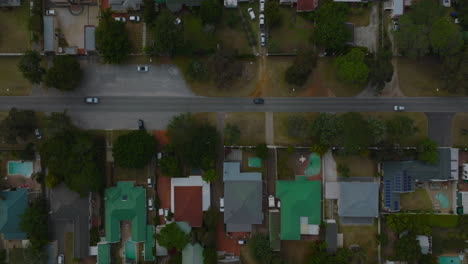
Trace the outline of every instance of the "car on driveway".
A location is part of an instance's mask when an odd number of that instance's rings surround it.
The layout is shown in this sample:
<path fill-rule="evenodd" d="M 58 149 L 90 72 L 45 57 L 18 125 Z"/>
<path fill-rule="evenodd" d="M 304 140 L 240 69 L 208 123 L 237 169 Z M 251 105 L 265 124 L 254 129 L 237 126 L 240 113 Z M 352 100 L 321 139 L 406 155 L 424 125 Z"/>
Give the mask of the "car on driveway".
<path fill-rule="evenodd" d="M 260 0 L 260 12 L 264 12 L 265 4 L 265 0 Z"/>
<path fill-rule="evenodd" d="M 57 259 L 57 263 L 60 264 L 64 264 L 64 255 L 62 254 L 60 254 Z"/>
<path fill-rule="evenodd" d="M 406 109 L 404 108 L 406 107 L 402 106 L 395 105 L 394 107 L 394 111 L 403 111 Z"/>
<path fill-rule="evenodd" d="M 145 129 L 144 125 L 144 121 L 140 119 L 139 118 L 137 123 L 138 125 L 138 129 L 140 130 L 144 130 Z"/>
<path fill-rule="evenodd" d="M 264 99 L 262 98 L 254 98 L 253 101 L 254 104 L 264 104 Z"/>
<path fill-rule="evenodd" d="M 252 21 L 253 20 L 255 19 L 255 14 L 252 8 L 248 8 L 248 10 L 247 10 Z"/>
<path fill-rule="evenodd" d="M 126 22 L 126 18 L 124 17 L 116 17 L 114 18 L 115 20 L 116 21 L 125 23 Z"/>
<path fill-rule="evenodd" d="M 264 16 L 265 18 L 264 14 L 260 14 L 259 17 L 259 24 L 261 28 L 263 28 L 265 23 L 265 19 Z"/>
<path fill-rule="evenodd" d="M 99 98 L 95 97 L 85 97 L 84 102 L 87 104 L 98 104 L 99 102 Z"/>
<path fill-rule="evenodd" d="M 262 32 L 260 35 L 260 40 L 261 46 L 265 46 L 266 44 L 266 37 L 265 33 Z"/>
<path fill-rule="evenodd" d="M 56 10 L 52 9 L 48 9 L 50 10 L 46 10 L 46 15 L 51 16 L 55 16 L 56 14 Z"/>
<path fill-rule="evenodd" d="M 137 66 L 137 71 L 140 72 L 147 72 L 149 71 L 149 67 L 147 66 Z"/>
<path fill-rule="evenodd" d="M 42 139 L 42 135 L 40 130 L 37 128 L 36 128 L 34 132 L 37 139 Z"/>
<path fill-rule="evenodd" d="M 140 20 L 140 16 L 131 16 L 130 15 L 129 20 L 135 22 L 139 22 Z"/>

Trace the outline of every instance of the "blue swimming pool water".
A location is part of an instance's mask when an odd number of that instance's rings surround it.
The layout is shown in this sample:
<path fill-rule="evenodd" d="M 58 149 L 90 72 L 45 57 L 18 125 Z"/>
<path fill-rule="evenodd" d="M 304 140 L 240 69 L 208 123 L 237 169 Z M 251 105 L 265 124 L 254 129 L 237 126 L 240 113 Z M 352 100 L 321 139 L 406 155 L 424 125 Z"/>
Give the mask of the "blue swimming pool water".
<path fill-rule="evenodd" d="M 459 258 L 460 257 L 439 257 L 439 264 L 461 264 L 461 262 Z"/>
<path fill-rule="evenodd" d="M 33 171 L 33 162 L 10 161 L 9 161 L 8 162 L 8 175 L 22 175 L 26 177 L 30 177 L 32 175 Z"/>
<path fill-rule="evenodd" d="M 444 194 L 440 193 L 438 193 L 437 195 L 436 193 L 436 198 L 440 203 L 441 207 L 444 209 L 448 208 L 449 204 L 449 200 L 448 199 Z"/>

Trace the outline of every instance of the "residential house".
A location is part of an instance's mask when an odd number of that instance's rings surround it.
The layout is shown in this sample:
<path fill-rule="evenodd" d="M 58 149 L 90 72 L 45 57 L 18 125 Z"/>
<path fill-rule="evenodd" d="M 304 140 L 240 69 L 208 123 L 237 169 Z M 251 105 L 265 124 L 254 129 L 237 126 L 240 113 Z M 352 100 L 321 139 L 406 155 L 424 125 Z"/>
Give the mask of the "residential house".
<path fill-rule="evenodd" d="M 4 191 L 0 192 L 0 240 L 27 240 L 27 234 L 21 230 L 19 226 L 21 221 L 21 216 L 28 207 L 28 190 L 25 188 L 20 188 L 13 191 Z"/>
<path fill-rule="evenodd" d="M 129 10 L 141 10 L 142 0 L 109 0 L 109 5 L 112 11 L 119 12 L 126 12 Z"/>
<path fill-rule="evenodd" d="M 262 184 L 262 177 L 261 173 L 255 172 L 240 172 L 240 162 L 224 162 L 224 172 L 223 176 L 224 186 L 224 200 L 225 204 L 224 219 L 227 232 L 251 232 L 253 224 L 262 224 L 263 220 L 262 201 L 262 195 L 263 191 Z"/>
<path fill-rule="evenodd" d="M 410 6 L 412 0 L 390 0 L 384 2 L 384 10 L 390 11 L 390 14 L 391 18 L 395 19 L 399 17 L 404 14 L 405 8 L 406 6 Z"/>
<path fill-rule="evenodd" d="M 415 184 L 418 182 L 447 182 L 456 181 L 458 178 L 458 149 L 452 148 L 438 148 L 438 159 L 436 164 L 430 164 L 420 161 L 387 161 L 382 164 L 383 169 L 384 189 L 384 208 L 388 211 L 395 212 L 400 211 L 400 193 L 410 193 L 415 191 Z"/>
<path fill-rule="evenodd" d="M 276 196 L 280 201 L 281 204 L 280 209 L 281 218 L 280 231 L 280 236 L 281 240 L 300 240 L 302 235 L 319 235 L 319 226 L 321 222 L 321 181 L 310 181 L 305 177 L 299 177 L 294 181 L 287 181 L 281 180 L 276 182 Z"/>
<path fill-rule="evenodd" d="M 188 222 L 191 227 L 201 227 L 203 220 L 203 211 L 207 211 L 210 207 L 210 184 L 204 181 L 201 176 L 192 176 L 184 178 L 171 178 L 171 210 L 174 214 L 174 220 L 177 222 Z"/>
<path fill-rule="evenodd" d="M 16 7 L 21 6 L 21 0 L 0 0 L 0 7 Z"/>
<path fill-rule="evenodd" d="M 201 1 L 203 0 L 166 0 L 165 3 L 166 3 L 166 7 L 172 12 L 175 13 L 180 11 L 184 8 L 182 7 L 196 7 L 201 5 Z"/>
<path fill-rule="evenodd" d="M 306 12 L 313 11 L 318 7 L 319 1 L 320 0 L 297 0 L 297 4 L 296 9 L 297 12 Z"/>

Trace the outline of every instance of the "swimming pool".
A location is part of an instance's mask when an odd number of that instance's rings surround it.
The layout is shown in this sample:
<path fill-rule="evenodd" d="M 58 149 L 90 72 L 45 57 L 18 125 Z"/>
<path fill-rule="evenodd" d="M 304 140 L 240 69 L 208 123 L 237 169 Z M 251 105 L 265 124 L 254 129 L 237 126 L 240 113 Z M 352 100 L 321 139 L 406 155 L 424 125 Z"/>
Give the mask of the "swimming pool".
<path fill-rule="evenodd" d="M 448 199 L 444 194 L 440 193 L 436 194 L 435 198 L 440 202 L 441 208 L 445 209 L 448 208 L 449 204 L 449 200 Z"/>
<path fill-rule="evenodd" d="M 8 175 L 22 175 L 26 177 L 30 177 L 32 175 L 33 171 L 33 162 L 27 161 L 24 162 L 20 161 L 8 161 L 8 165 L 7 163 L 8 169 Z"/>
<path fill-rule="evenodd" d="M 305 170 L 305 175 L 307 176 L 311 176 L 315 175 L 319 173 L 321 168 L 321 158 L 316 153 L 312 153 L 309 157 L 309 162 L 308 166 Z"/>
<path fill-rule="evenodd" d="M 458 257 L 439 257 L 439 264 L 461 264 L 460 258 Z"/>
<path fill-rule="evenodd" d="M 131 260 L 135 260 L 136 258 L 136 244 L 133 242 L 129 240 L 128 239 L 125 243 L 125 258 Z"/>

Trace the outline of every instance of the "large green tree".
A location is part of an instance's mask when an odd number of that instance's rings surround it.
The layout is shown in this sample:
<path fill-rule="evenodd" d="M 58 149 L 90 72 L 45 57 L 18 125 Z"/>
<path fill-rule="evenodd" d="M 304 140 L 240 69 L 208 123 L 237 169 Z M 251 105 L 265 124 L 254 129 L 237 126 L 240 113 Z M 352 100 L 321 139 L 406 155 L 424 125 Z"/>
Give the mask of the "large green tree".
<path fill-rule="evenodd" d="M 52 137 L 65 131 L 67 131 L 75 129 L 75 127 L 66 111 L 62 112 L 54 112 L 49 115 L 51 116 L 46 117 L 45 128 L 44 126 L 44 131 L 47 136 Z"/>
<path fill-rule="evenodd" d="M 6 118 L 0 122 L 0 134 L 5 141 L 10 144 L 16 144 L 18 138 L 24 141 L 33 134 L 34 130 L 37 126 L 37 122 L 35 112 L 31 110 L 19 110 L 13 107 L 9 112 Z"/>
<path fill-rule="evenodd" d="M 395 143 L 400 143 L 406 139 L 416 134 L 418 129 L 415 125 L 414 120 L 406 116 L 398 115 L 386 121 L 386 125 L 387 129 L 388 137 L 389 140 Z"/>
<path fill-rule="evenodd" d="M 42 197 L 32 201 L 29 207 L 28 206 L 22 215 L 19 225 L 20 229 L 28 235 L 28 238 L 31 243 L 31 247 L 34 252 L 40 253 L 49 242 L 48 235 L 48 216 L 47 203 Z"/>
<path fill-rule="evenodd" d="M 438 158 L 437 143 L 429 138 L 424 139 L 418 143 L 417 150 L 418 155 L 417 156 L 418 160 L 419 160 L 432 164 L 436 164 L 438 160 Z"/>
<path fill-rule="evenodd" d="M 351 36 L 351 33 L 348 29 L 345 24 L 349 11 L 349 7 L 344 3 L 339 3 L 332 1 L 328 1 L 323 4 L 320 7 L 316 12 L 316 18 L 315 20 L 316 24 L 314 30 L 314 39 L 318 45 L 332 51 L 340 51 L 344 49 Z"/>
<path fill-rule="evenodd" d="M 116 165 L 126 168 L 142 168 L 151 161 L 152 157 L 156 153 L 157 149 L 157 142 L 154 136 L 150 135 L 146 131 L 142 130 L 136 130 L 126 134 L 118 137 L 113 147 L 113 155 Z"/>
<path fill-rule="evenodd" d="M 280 6 L 279 1 L 275 1 L 271 0 L 273 1 L 267 1 L 265 4 L 265 18 L 268 24 L 269 28 L 272 28 L 280 26 L 282 22 L 282 17 L 280 11 Z"/>
<path fill-rule="evenodd" d="M 78 85 L 83 75 L 80 65 L 76 58 L 69 55 L 65 55 L 63 56 L 55 56 L 53 61 L 53 65 L 47 72 L 44 78 L 44 82 L 47 86 L 56 88 L 62 91 L 70 91 L 75 89 Z"/>
<path fill-rule="evenodd" d="M 403 15 L 399 20 L 400 25 L 398 30 L 395 34 L 395 38 L 399 51 L 406 56 L 413 58 L 423 56 L 429 53 L 430 46 L 430 42 L 427 33 L 429 30 L 428 26 L 424 24 L 420 25 L 414 23 L 408 15 Z"/>
<path fill-rule="evenodd" d="M 202 0 L 200 8 L 200 16 L 205 24 L 217 24 L 220 20 L 222 16 L 223 7 L 220 1 L 218 0 Z"/>
<path fill-rule="evenodd" d="M 407 14 L 411 19 L 415 23 L 419 25 L 425 25 L 429 27 L 439 18 L 445 15 L 445 11 L 443 6 L 437 1 L 429 0 L 420 0 L 422 1 L 417 1 L 412 4 L 411 8 Z"/>
<path fill-rule="evenodd" d="M 314 121 L 311 126 L 311 136 L 315 143 L 321 146 L 329 147 L 338 143 L 338 139 L 342 136 L 342 127 L 341 120 L 336 115 L 327 113 L 321 113 Z"/>
<path fill-rule="evenodd" d="M 341 122 L 343 128 L 342 133 L 340 136 L 342 149 L 339 151 L 343 154 L 350 155 L 355 155 L 367 150 L 371 143 L 371 137 L 372 133 L 369 127 L 369 122 L 359 113 L 353 112 L 349 112 L 340 116 Z"/>
<path fill-rule="evenodd" d="M 316 65 L 317 61 L 317 57 L 315 53 L 311 50 L 305 51 L 300 51 L 296 57 L 292 65 L 287 68 L 285 74 L 285 79 L 287 83 L 295 85 L 300 86 L 304 85 L 308 79 L 311 72 Z"/>
<path fill-rule="evenodd" d="M 143 13 L 143 20 L 146 24 L 150 26 L 154 26 L 155 21 L 156 17 L 155 5 L 155 1 L 153 0 L 143 0 L 143 6 L 144 4 Z"/>
<path fill-rule="evenodd" d="M 167 9 L 162 9 L 157 18 L 155 24 L 155 38 L 154 53 L 160 55 L 167 55 L 171 56 L 175 55 L 178 50 L 183 46 L 183 24 L 175 24 L 176 17 Z"/>
<path fill-rule="evenodd" d="M 417 240 L 416 241 L 416 236 L 411 234 L 408 234 L 398 239 L 396 243 L 395 253 L 398 260 L 407 261 L 411 263 L 413 263 L 418 260 L 422 256 L 421 249 L 421 248 Z"/>
<path fill-rule="evenodd" d="M 171 222 L 173 223 L 167 224 L 163 229 L 162 228 L 160 233 L 155 235 L 155 237 L 159 244 L 164 247 L 170 250 L 172 249 L 176 249 L 178 251 L 182 251 L 182 250 L 189 241 L 189 235 L 185 234 L 185 232 L 180 229 L 175 222 Z"/>
<path fill-rule="evenodd" d="M 273 253 L 268 237 L 260 234 L 256 234 L 251 238 L 249 242 L 250 246 L 250 249 L 253 256 L 259 263 L 265 264 L 269 264 L 272 262 L 273 258 Z"/>
<path fill-rule="evenodd" d="M 369 68 L 365 61 L 365 53 L 359 48 L 352 48 L 351 51 L 344 55 L 338 57 L 335 62 L 337 75 L 339 80 L 347 83 L 356 84 L 365 84 L 367 81 L 369 73 Z"/>
<path fill-rule="evenodd" d="M 464 93 L 466 96 L 468 93 L 468 45 L 465 45 L 464 50 L 460 53 L 445 57 L 444 58 L 442 69 L 442 77 L 445 81 L 444 89 L 452 93 Z"/>
<path fill-rule="evenodd" d="M 379 118 L 372 117 L 367 120 L 369 129 L 370 131 L 370 136 L 371 144 L 377 145 L 381 143 L 386 139 L 387 135 L 387 130 L 385 121 Z"/>
<path fill-rule="evenodd" d="M 241 132 L 238 126 L 233 124 L 227 124 L 225 128 L 224 129 L 224 143 L 227 145 L 235 145 L 239 143 Z"/>
<path fill-rule="evenodd" d="M 447 17 L 442 17 L 437 20 L 433 23 L 432 28 L 429 34 L 429 38 L 431 42 L 432 50 L 436 53 L 442 56 L 447 56 L 451 55 L 456 54 L 462 49 L 464 43 L 461 31 L 459 26 L 454 23 L 451 18 Z"/>
<path fill-rule="evenodd" d="M 41 57 L 39 53 L 39 52 L 31 50 L 25 52 L 23 56 L 21 56 L 18 66 L 19 69 L 22 73 L 25 79 L 29 80 L 31 83 L 36 84 L 40 83 L 42 79 L 43 74 L 45 73 L 45 69 L 41 67 L 40 62 L 41 64 Z"/>
<path fill-rule="evenodd" d="M 391 50 L 381 50 L 378 51 L 375 57 L 369 61 L 369 79 L 370 83 L 374 86 L 376 91 L 380 93 L 384 87 L 386 82 L 391 81 L 393 74 L 394 68 L 393 70 L 393 65 L 391 61 L 393 56 Z"/>
<path fill-rule="evenodd" d="M 125 23 L 117 21 L 112 17 L 112 13 L 109 8 L 106 10 L 102 10 L 102 13 L 99 25 L 96 29 L 96 44 L 101 56 L 106 63 L 122 63 L 127 57 L 131 50 L 131 44 L 128 35 L 128 33 L 125 28 Z"/>

